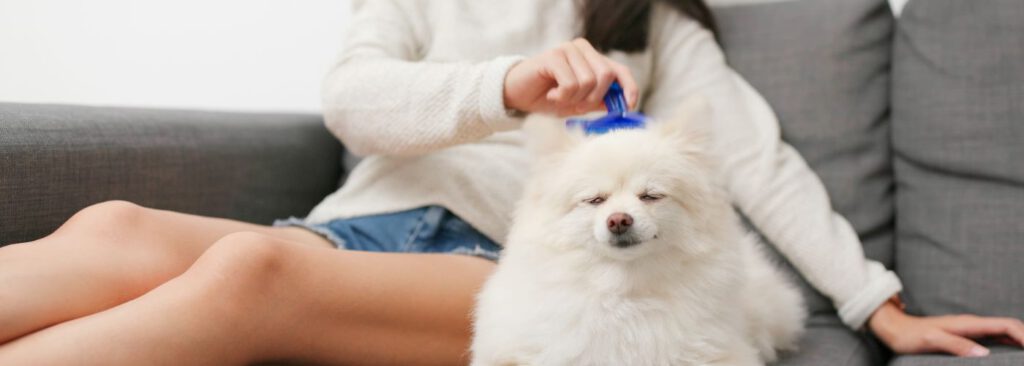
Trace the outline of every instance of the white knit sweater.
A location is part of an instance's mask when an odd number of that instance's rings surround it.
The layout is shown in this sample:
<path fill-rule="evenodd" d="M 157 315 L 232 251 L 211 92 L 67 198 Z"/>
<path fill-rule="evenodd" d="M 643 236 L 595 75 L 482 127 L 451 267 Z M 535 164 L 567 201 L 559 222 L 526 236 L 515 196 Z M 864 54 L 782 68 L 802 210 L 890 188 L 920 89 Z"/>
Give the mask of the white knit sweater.
<path fill-rule="evenodd" d="M 368 156 L 351 173 L 345 185 L 315 208 L 306 220 L 316 223 L 338 218 L 397 211 L 433 204 L 444 206 L 499 243 L 504 240 L 527 165 L 518 119 L 509 116 L 503 102 L 503 82 L 507 70 L 524 56 L 534 55 L 575 37 L 578 28 L 573 0 L 482 1 L 478 0 L 356 0 L 345 49 L 324 85 L 324 110 L 327 127 L 355 154 Z M 662 5 L 655 5 L 648 50 L 641 53 L 608 55 L 630 67 L 642 89 L 641 110 L 654 119 L 669 117 L 677 103 L 693 93 L 709 98 L 715 117 L 715 144 L 722 161 L 723 181 L 737 206 L 812 284 L 833 300 L 845 324 L 858 329 L 879 305 L 902 288 L 899 279 L 879 263 L 865 259 L 859 239 L 846 220 L 832 211 L 824 186 L 793 148 L 781 141 L 777 119 L 762 97 L 724 62 L 723 53 L 708 32 L 692 20 Z"/>

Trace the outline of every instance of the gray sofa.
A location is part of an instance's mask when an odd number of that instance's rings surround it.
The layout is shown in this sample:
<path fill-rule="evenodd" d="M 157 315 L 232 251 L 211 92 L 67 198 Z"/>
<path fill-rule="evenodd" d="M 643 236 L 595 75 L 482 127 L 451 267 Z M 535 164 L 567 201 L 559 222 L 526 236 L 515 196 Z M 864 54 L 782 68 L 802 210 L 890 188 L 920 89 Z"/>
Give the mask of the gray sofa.
<path fill-rule="evenodd" d="M 779 116 L 784 139 L 797 148 L 826 185 L 835 209 L 846 217 L 861 236 L 866 255 L 896 270 L 905 285 L 903 296 L 911 314 L 933 315 L 964 313 L 1024 318 L 1024 2 L 1017 0 L 911 0 L 896 21 L 883 0 L 801 0 L 775 3 L 716 8 L 728 61 L 767 99 Z M 992 346 L 993 356 L 979 359 L 961 359 L 937 355 L 903 356 L 893 359 L 869 336 L 841 328 L 829 303 L 806 283 L 801 283 L 812 313 L 802 351 L 780 362 L 785 365 L 865 365 L 890 363 L 895 366 L 938 365 L 1024 365 L 1024 352 L 1018 347 Z"/>
<path fill-rule="evenodd" d="M 779 116 L 784 138 L 801 152 L 828 188 L 834 208 L 847 217 L 863 239 L 866 254 L 896 270 L 905 282 L 905 299 L 910 313 L 935 315 L 965 312 L 1024 318 L 1024 3 L 1019 0 L 912 0 L 897 22 L 883 0 L 799 0 L 715 8 L 729 62 L 766 97 Z M 291 215 L 303 215 L 343 179 L 342 146 L 323 129 L 320 118 L 313 115 L 249 114 L 38 105 L 0 104 L 0 244 L 31 240 L 47 234 L 78 209 L 102 200 L 125 199 L 148 206 L 263 223 Z M 867 333 L 846 330 L 828 301 L 806 284 L 802 286 L 812 314 L 800 351 L 786 356 L 779 365 L 1024 365 L 1024 350 L 993 344 L 993 355 L 979 360 L 936 355 L 892 357 Z"/>
<path fill-rule="evenodd" d="M 327 132 L 319 116 L 286 114 L 258 114 L 0 103 L 0 245 L 37 239 L 51 232 L 77 210 L 98 202 L 115 199 L 128 200 L 150 207 L 264 223 L 290 215 L 304 215 L 311 207 L 337 187 L 343 173 L 341 144 Z"/>

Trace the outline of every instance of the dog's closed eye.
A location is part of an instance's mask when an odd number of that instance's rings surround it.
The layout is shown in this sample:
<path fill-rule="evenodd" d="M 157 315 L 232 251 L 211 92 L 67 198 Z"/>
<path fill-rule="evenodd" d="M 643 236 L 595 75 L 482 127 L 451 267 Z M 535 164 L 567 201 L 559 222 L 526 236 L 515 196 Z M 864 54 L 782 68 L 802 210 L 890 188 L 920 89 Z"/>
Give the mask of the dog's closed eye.
<path fill-rule="evenodd" d="M 595 196 L 597 197 L 592 197 L 584 200 L 586 203 L 597 206 L 605 202 L 606 198 L 602 196 Z"/>
<path fill-rule="evenodd" d="M 657 201 L 665 197 L 665 195 L 663 194 L 652 193 L 646 192 L 648 193 L 643 193 L 638 196 L 638 197 L 641 201 L 648 202 L 652 202 Z"/>

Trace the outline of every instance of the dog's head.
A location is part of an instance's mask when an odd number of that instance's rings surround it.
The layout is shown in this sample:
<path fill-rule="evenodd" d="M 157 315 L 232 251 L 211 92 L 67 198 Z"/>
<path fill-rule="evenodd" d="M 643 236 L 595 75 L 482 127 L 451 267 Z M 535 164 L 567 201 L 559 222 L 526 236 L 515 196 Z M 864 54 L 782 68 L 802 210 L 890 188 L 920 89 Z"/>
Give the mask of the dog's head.
<path fill-rule="evenodd" d="M 579 131 L 567 130 L 561 121 L 548 118 L 529 118 L 525 127 L 535 159 L 534 171 L 527 185 L 524 200 L 520 208 L 520 217 L 533 221 L 533 225 L 545 228 L 542 242 L 569 250 L 582 249 L 613 260 L 630 260 L 675 250 L 690 255 L 698 255 L 708 249 L 709 238 L 721 223 L 723 210 L 732 209 L 714 183 L 709 160 L 705 153 L 708 137 L 709 108 L 702 98 L 693 98 L 685 102 L 673 120 L 651 122 L 643 129 L 619 130 L 596 136 L 585 136 Z"/>

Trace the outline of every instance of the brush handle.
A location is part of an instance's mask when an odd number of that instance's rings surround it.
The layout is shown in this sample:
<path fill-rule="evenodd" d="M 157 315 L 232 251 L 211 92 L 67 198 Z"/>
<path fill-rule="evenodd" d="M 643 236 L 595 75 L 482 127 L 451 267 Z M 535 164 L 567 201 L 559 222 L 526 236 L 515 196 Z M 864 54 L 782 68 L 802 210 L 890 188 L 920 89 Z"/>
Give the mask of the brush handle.
<path fill-rule="evenodd" d="M 643 128 L 646 124 L 646 119 L 641 113 L 628 113 L 628 106 L 621 85 L 616 81 L 611 84 L 608 91 L 604 97 L 604 100 L 608 113 L 604 116 L 591 120 L 583 118 L 574 118 L 566 121 L 566 127 L 572 129 L 580 129 L 587 135 L 599 135 L 614 130 Z"/>
<path fill-rule="evenodd" d="M 623 90 L 618 81 L 613 81 L 604 97 L 604 102 L 608 112 L 610 114 L 622 115 L 628 112 L 628 105 L 625 98 Z"/>

